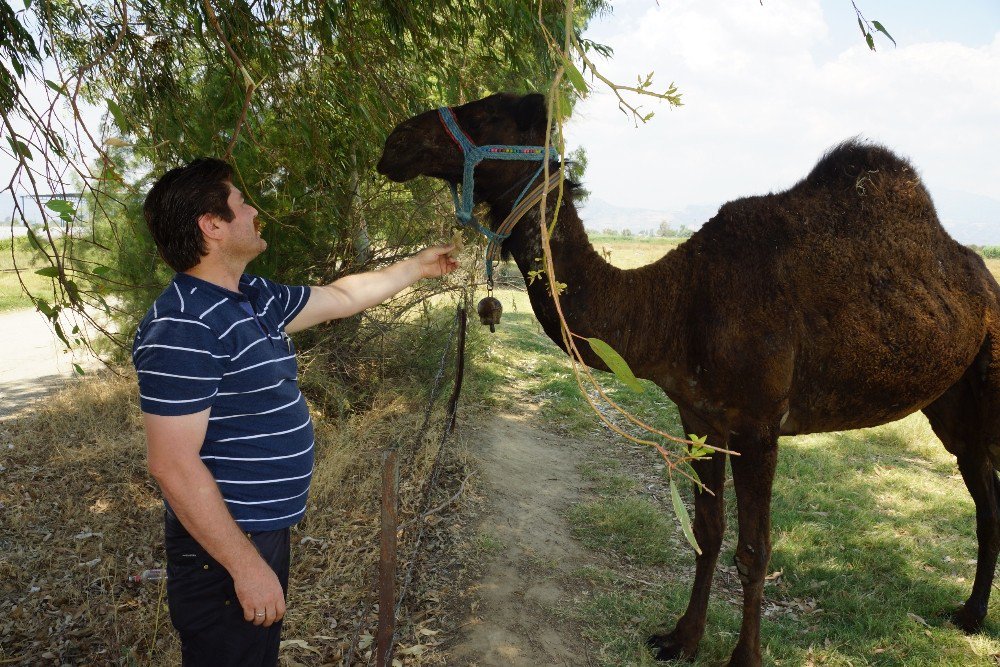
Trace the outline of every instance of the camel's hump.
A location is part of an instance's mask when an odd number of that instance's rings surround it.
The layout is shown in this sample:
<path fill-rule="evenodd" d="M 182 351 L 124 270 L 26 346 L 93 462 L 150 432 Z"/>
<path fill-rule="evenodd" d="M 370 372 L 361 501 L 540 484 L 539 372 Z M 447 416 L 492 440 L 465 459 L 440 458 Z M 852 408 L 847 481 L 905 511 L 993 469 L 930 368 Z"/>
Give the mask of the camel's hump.
<path fill-rule="evenodd" d="M 899 179 L 919 183 L 919 176 L 911 164 L 884 146 L 877 143 L 857 138 L 851 138 L 830 149 L 818 162 L 803 182 L 809 185 L 838 189 L 842 187 L 863 188 L 866 181 L 888 178 Z"/>

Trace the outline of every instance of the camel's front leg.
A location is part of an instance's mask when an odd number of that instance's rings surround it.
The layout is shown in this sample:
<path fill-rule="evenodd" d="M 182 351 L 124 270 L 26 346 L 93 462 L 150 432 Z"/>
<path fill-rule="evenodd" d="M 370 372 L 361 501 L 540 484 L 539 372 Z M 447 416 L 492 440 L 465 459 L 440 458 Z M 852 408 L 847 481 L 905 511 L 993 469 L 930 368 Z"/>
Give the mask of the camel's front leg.
<path fill-rule="evenodd" d="M 695 516 L 693 524 L 694 535 L 702 553 L 696 557 L 696 570 L 690 599 L 687 609 L 672 631 L 658 631 L 647 639 L 647 645 L 653 649 L 655 657 L 660 661 L 693 656 L 704 633 L 710 591 L 725 528 L 724 500 L 725 470 L 726 454 L 715 453 L 708 459 L 691 463 L 702 482 L 714 495 L 704 491 L 695 491 Z M 685 423 L 685 433 L 698 433 L 692 429 Z M 715 441 L 709 438 L 709 444 L 717 445 Z M 724 441 L 717 446 L 725 446 Z"/>
<path fill-rule="evenodd" d="M 726 529 L 726 516 L 723 510 L 723 490 L 726 480 L 726 454 L 715 453 L 706 461 L 696 461 L 691 464 L 703 484 L 714 492 L 714 496 L 706 492 L 695 492 L 694 535 L 702 554 L 695 559 L 694 583 L 687 609 L 671 632 L 658 632 L 645 641 L 658 660 L 671 660 L 694 655 L 705 629 L 705 622 L 708 611 L 708 595 L 712 588 L 712 577 L 715 573 L 715 566 L 719 559 L 719 550 L 722 545 L 722 536 Z"/>
<path fill-rule="evenodd" d="M 760 620 L 765 575 L 770 555 L 770 507 L 773 481 L 777 459 L 777 437 L 775 432 L 764 436 L 731 438 L 731 447 L 742 455 L 730 457 L 738 508 L 739 536 L 735 562 L 743 588 L 744 603 L 740 635 L 729 664 L 742 667 L 761 665 Z"/>

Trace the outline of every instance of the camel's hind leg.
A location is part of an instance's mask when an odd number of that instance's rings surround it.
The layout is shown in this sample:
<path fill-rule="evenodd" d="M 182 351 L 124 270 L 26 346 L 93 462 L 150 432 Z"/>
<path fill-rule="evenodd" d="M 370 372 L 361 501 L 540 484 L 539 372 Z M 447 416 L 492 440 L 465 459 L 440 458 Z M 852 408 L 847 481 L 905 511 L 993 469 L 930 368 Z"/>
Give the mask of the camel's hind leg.
<path fill-rule="evenodd" d="M 971 594 L 963 606 L 954 613 L 953 622 L 967 632 L 977 631 L 985 618 L 1000 546 L 1000 481 L 997 477 L 1000 448 L 1000 359 L 998 347 L 988 336 L 977 358 L 961 379 L 933 403 L 924 409 L 933 429 L 948 450 L 956 455 L 960 472 L 975 503 L 978 546 L 977 570 Z"/>

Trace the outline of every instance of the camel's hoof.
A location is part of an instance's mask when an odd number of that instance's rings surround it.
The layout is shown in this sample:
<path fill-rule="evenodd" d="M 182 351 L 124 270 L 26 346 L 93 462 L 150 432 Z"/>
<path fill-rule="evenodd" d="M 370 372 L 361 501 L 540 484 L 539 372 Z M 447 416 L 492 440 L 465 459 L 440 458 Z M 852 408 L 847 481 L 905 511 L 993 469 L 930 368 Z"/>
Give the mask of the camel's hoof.
<path fill-rule="evenodd" d="M 761 655 L 748 654 L 740 652 L 734 652 L 731 657 L 727 667 L 761 667 L 762 663 Z"/>
<path fill-rule="evenodd" d="M 963 605 L 951 614 L 951 622 L 967 634 L 974 634 L 981 630 L 985 614 L 979 614 L 969 610 L 967 606 Z"/>
<path fill-rule="evenodd" d="M 649 637 L 646 641 L 646 645 L 653 650 L 654 658 L 658 661 L 667 661 L 684 660 L 693 657 L 697 650 L 697 646 L 687 646 L 683 640 L 679 637 L 677 631 L 675 630 L 668 633 L 656 634 Z"/>

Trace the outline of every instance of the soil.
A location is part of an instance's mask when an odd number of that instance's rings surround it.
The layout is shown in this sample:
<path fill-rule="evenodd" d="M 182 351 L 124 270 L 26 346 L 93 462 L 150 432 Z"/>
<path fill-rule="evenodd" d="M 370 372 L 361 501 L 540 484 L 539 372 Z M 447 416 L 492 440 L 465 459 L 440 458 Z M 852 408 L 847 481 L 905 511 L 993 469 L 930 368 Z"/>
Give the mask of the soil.
<path fill-rule="evenodd" d="M 84 359 L 82 354 L 77 354 L 75 359 L 68 353 L 49 327 L 47 320 L 35 310 L 27 309 L 0 313 L 0 350 L 4 351 L 0 357 L 0 421 L 10 417 L 34 401 L 57 389 L 68 379 L 74 377 L 74 361 L 89 370 L 97 367 L 99 362 L 89 359 Z"/>
<path fill-rule="evenodd" d="M 481 576 L 466 589 L 464 619 L 457 635 L 449 643 L 443 662 L 448 665 L 497 666 L 591 665 L 589 646 L 568 612 L 587 587 L 580 584 L 579 569 L 600 563 L 600 556 L 583 548 L 574 538 L 564 515 L 569 506 L 588 498 L 588 485 L 577 470 L 578 463 L 595 445 L 582 440 L 569 439 L 541 428 L 536 408 L 528 404 L 521 415 L 502 413 L 493 416 L 469 441 L 470 454 L 480 470 L 478 489 L 485 502 L 469 534 L 477 535 L 478 547 L 487 561 L 476 574 Z"/>

